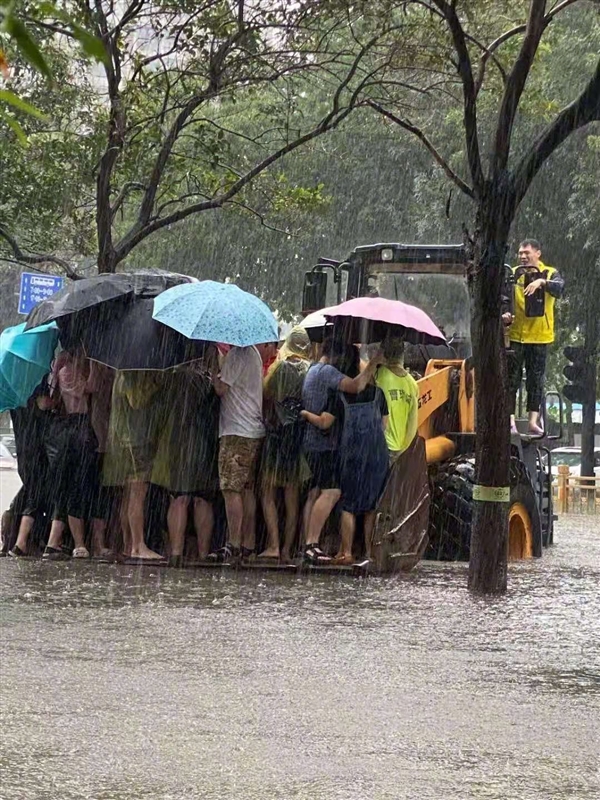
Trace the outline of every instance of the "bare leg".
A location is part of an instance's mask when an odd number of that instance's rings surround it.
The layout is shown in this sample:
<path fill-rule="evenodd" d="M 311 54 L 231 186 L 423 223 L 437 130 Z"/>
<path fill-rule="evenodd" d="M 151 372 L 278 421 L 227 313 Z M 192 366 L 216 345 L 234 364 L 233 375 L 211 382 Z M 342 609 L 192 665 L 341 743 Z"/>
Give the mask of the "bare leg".
<path fill-rule="evenodd" d="M 341 495 L 340 489 L 327 489 L 322 491 L 314 504 L 310 518 L 306 538 L 306 545 L 318 545 L 323 528 Z"/>
<path fill-rule="evenodd" d="M 372 550 L 376 517 L 376 511 L 365 513 L 364 520 L 365 557 L 369 559 L 372 557 Z"/>
<path fill-rule="evenodd" d="M 302 528 L 302 541 L 307 542 L 307 538 L 310 519 L 314 505 L 320 494 L 320 490 L 318 488 L 314 488 L 309 491 L 303 511 Z"/>
<path fill-rule="evenodd" d="M 273 486 L 264 489 L 262 496 L 262 503 L 263 513 L 267 530 L 267 542 L 266 549 L 260 554 L 259 558 L 279 558 L 280 549 L 279 544 L 279 522 L 276 501 L 276 490 Z"/>
<path fill-rule="evenodd" d="M 105 537 L 107 526 L 107 521 L 103 519 L 94 518 L 92 522 L 92 550 L 95 555 L 100 555 L 108 551 L 107 550 Z"/>
<path fill-rule="evenodd" d="M 119 512 L 120 523 L 123 542 L 122 552 L 127 557 L 131 555 L 131 549 L 132 545 L 131 532 L 128 516 L 129 494 L 129 489 L 127 484 L 123 491 Z"/>
<path fill-rule="evenodd" d="M 241 493 L 227 490 L 222 493 L 225 501 L 228 531 L 228 542 L 232 547 L 237 548 L 241 547 L 242 535 L 242 530 L 244 515 L 244 507 Z"/>
<path fill-rule="evenodd" d="M 214 514 L 213 507 L 211 503 L 201 498 L 194 498 L 194 524 L 196 532 L 198 549 L 198 557 L 200 560 L 205 559 L 210 551 L 212 537 L 214 525 Z"/>
<path fill-rule="evenodd" d="M 292 549 L 294 545 L 297 533 L 299 510 L 299 496 L 300 494 L 298 486 L 286 486 L 284 490 L 284 495 L 286 515 L 284 538 L 284 543 L 281 555 L 282 560 L 286 561 L 290 559 Z"/>
<path fill-rule="evenodd" d="M 245 489 L 242 496 L 243 502 L 243 526 L 242 524 L 243 539 L 242 543 L 244 547 L 250 550 L 254 550 L 256 543 L 256 509 L 257 505 L 256 496 L 253 490 Z"/>
<path fill-rule="evenodd" d="M 170 556 L 175 557 L 182 556 L 183 554 L 188 513 L 189 497 L 184 495 L 171 499 L 167 516 L 167 523 L 169 535 L 170 549 Z"/>
<path fill-rule="evenodd" d="M 85 549 L 85 525 L 83 519 L 69 515 L 68 520 L 69 528 L 73 537 L 75 549 L 81 548 Z"/>
<path fill-rule="evenodd" d="M 17 538 L 15 546 L 19 548 L 24 552 L 26 552 L 28 541 L 34 522 L 34 516 L 22 516 L 21 519 Z"/>
<path fill-rule="evenodd" d="M 156 559 L 163 558 L 145 545 L 145 518 L 144 514 L 146 497 L 148 484 L 140 481 L 132 481 L 129 485 L 128 520 L 131 532 L 131 539 L 132 543 L 131 552 L 131 556 L 135 558 Z"/>
<path fill-rule="evenodd" d="M 340 549 L 335 559 L 346 561 L 352 561 L 352 548 L 354 540 L 356 525 L 356 520 L 354 514 L 344 511 L 341 513 L 341 522 L 340 526 L 341 532 L 341 536 Z"/>
<path fill-rule="evenodd" d="M 53 520 L 51 526 L 50 534 L 47 546 L 56 549 L 60 549 L 62 545 L 62 541 L 65 524 L 62 520 Z"/>
<path fill-rule="evenodd" d="M 539 423 L 539 411 L 529 411 L 529 431 L 536 435 L 542 435 L 544 431 L 543 430 Z"/>

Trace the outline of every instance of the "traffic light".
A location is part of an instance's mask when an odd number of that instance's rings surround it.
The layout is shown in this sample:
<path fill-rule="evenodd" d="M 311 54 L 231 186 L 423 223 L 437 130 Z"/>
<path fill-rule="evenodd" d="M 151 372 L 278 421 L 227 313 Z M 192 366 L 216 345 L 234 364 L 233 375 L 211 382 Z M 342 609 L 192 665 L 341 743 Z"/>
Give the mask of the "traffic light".
<path fill-rule="evenodd" d="M 563 374 L 571 383 L 564 386 L 563 391 L 564 396 L 573 403 L 583 404 L 588 402 L 594 395 L 594 371 L 592 365 L 589 360 L 588 354 L 584 348 L 579 346 L 566 346 L 563 351 L 564 355 L 571 363 L 564 367 Z"/>

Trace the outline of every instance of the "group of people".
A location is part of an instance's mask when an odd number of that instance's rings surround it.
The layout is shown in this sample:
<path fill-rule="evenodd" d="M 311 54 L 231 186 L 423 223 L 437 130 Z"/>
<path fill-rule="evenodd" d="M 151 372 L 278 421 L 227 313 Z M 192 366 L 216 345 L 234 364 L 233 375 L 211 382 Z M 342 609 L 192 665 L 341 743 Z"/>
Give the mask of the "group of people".
<path fill-rule="evenodd" d="M 204 357 L 167 371 L 119 372 L 87 359 L 82 351 L 61 351 L 49 375 L 35 391 L 27 406 L 12 412 L 22 488 L 3 518 L 4 551 L 17 558 L 33 553 L 39 540 L 46 560 L 89 558 L 107 562 L 124 556 L 129 563 L 165 560 L 180 566 L 186 551 L 186 533 L 194 527 L 197 559 L 227 562 L 252 558 L 286 562 L 299 554 L 308 564 L 351 564 L 357 519 L 362 517 L 367 558 L 378 504 L 392 461 L 409 446 L 417 433 L 418 385 L 403 367 L 403 341 L 389 336 L 362 362 L 359 348 L 331 338 L 315 346 L 303 328 L 295 327 L 284 342 L 245 347 L 207 346 Z M 165 548 L 155 546 L 148 539 L 148 519 L 157 487 L 167 499 Z M 337 555 L 321 548 L 324 527 L 337 505 L 341 510 Z M 257 549 L 257 501 L 261 501 L 266 543 Z M 223 504 L 226 518 L 225 536 L 218 542 L 214 516 Z"/>

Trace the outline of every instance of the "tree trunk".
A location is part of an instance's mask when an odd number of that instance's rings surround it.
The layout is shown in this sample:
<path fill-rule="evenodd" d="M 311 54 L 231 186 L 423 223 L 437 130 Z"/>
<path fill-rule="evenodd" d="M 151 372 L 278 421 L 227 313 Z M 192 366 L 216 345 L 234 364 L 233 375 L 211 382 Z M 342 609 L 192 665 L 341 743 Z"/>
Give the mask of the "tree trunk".
<path fill-rule="evenodd" d="M 480 243 L 475 242 L 474 255 L 476 267 L 473 284 L 472 336 L 476 386 L 476 486 L 474 498 L 468 586 L 471 591 L 481 594 L 503 594 L 507 587 L 508 526 L 508 494 L 510 465 L 510 435 L 507 393 L 507 371 L 504 335 L 501 319 L 501 298 L 504 281 L 504 265 L 507 241 L 512 217 L 503 212 L 503 205 L 493 203 L 480 213 Z"/>

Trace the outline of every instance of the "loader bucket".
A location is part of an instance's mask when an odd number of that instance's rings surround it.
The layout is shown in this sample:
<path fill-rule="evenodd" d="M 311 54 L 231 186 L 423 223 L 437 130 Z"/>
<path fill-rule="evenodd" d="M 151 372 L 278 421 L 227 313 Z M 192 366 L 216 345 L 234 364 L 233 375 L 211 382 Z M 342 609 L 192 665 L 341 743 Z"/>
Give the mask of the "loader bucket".
<path fill-rule="evenodd" d="M 428 542 L 428 532 L 430 497 L 425 446 L 424 440 L 418 435 L 409 447 L 394 463 L 390 471 L 386 485 L 378 507 L 371 554 L 376 570 L 380 572 L 409 571 L 413 569 L 422 557 Z"/>

